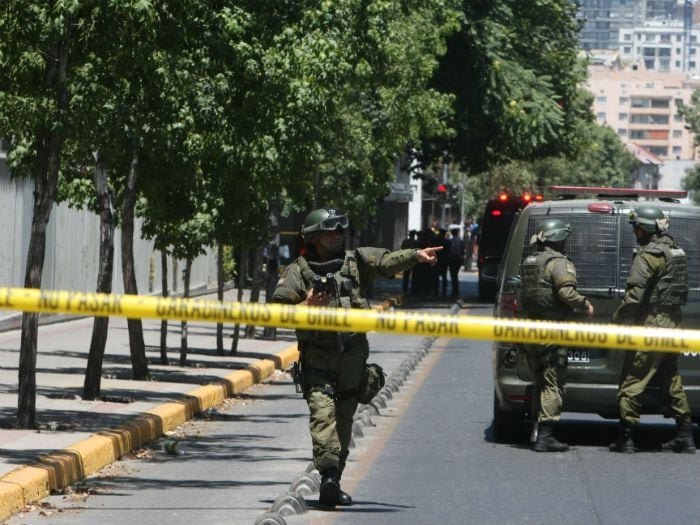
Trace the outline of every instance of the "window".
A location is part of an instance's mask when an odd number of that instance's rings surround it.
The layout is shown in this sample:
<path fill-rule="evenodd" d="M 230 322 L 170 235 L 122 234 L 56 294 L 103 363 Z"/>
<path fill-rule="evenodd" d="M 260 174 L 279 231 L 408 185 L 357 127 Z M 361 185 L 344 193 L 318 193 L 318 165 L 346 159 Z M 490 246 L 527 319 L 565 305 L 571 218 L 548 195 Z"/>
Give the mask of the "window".
<path fill-rule="evenodd" d="M 689 64 L 689 68 L 694 69 L 696 66 L 696 62 L 694 61 L 690 61 Z"/>
<path fill-rule="evenodd" d="M 690 48 L 689 53 L 691 55 L 696 55 L 697 49 L 697 48 L 692 47 L 694 48 Z"/>
<path fill-rule="evenodd" d="M 676 68 L 680 68 L 681 66 L 681 62 L 679 61 L 675 61 L 675 66 Z"/>
<path fill-rule="evenodd" d="M 680 130 L 673 130 L 672 135 L 673 138 L 682 138 L 682 131 Z"/>
<path fill-rule="evenodd" d="M 695 35 L 691 35 L 690 40 L 691 43 L 693 43 L 697 42 L 697 36 Z"/>
<path fill-rule="evenodd" d="M 633 114 L 631 117 L 630 122 L 636 124 L 648 124 L 661 125 L 669 123 L 669 115 L 641 114 Z"/>
<path fill-rule="evenodd" d="M 675 115 L 674 116 L 674 122 L 682 122 L 683 120 L 683 116 L 679 114 Z"/>
<path fill-rule="evenodd" d="M 651 153 L 660 157 L 666 157 L 668 154 L 668 149 L 667 147 L 655 146 L 649 146 L 648 149 Z"/>
<path fill-rule="evenodd" d="M 628 114 L 626 113 L 619 113 L 618 118 L 618 120 L 623 121 L 627 121 L 628 117 Z"/>
<path fill-rule="evenodd" d="M 680 55 L 682 52 L 681 48 L 676 48 L 675 52 L 676 52 L 677 55 Z"/>
<path fill-rule="evenodd" d="M 600 96 L 596 98 L 596 102 L 599 104 L 606 104 L 607 102 L 607 97 L 605 96 Z"/>
<path fill-rule="evenodd" d="M 669 34 L 662 34 L 660 37 L 660 42 L 663 43 L 670 43 L 671 41 L 671 35 Z"/>
<path fill-rule="evenodd" d="M 643 50 L 643 56 L 648 57 L 654 57 L 656 54 L 656 48 L 650 47 L 644 47 Z"/>
<path fill-rule="evenodd" d="M 682 151 L 682 147 L 680 146 L 673 146 L 672 151 L 673 155 L 677 156 L 681 154 Z"/>
<path fill-rule="evenodd" d="M 683 99 L 677 98 L 673 100 L 676 107 L 679 107 L 683 105 Z"/>
<path fill-rule="evenodd" d="M 598 112 L 596 116 L 597 116 L 597 118 L 598 122 L 602 123 L 606 121 L 606 113 L 604 112 Z"/>
<path fill-rule="evenodd" d="M 622 137 L 626 137 L 627 135 L 627 129 L 623 128 L 618 128 L 617 133 L 618 131 L 618 135 Z"/>
<path fill-rule="evenodd" d="M 658 51 L 658 56 L 661 57 L 670 57 L 671 55 L 671 48 L 660 48 Z"/>
<path fill-rule="evenodd" d="M 629 104 L 629 98 L 624 96 L 620 96 L 622 97 L 619 97 L 619 104 L 621 105 L 625 105 Z"/>
<path fill-rule="evenodd" d="M 668 99 L 651 99 L 651 106 L 649 107 L 656 108 L 669 108 L 670 106 L 670 100 Z"/>
<path fill-rule="evenodd" d="M 624 34 L 624 40 L 627 41 L 631 41 L 632 39 L 632 35 L 628 33 Z"/>
<path fill-rule="evenodd" d="M 669 72 L 670 70 L 670 61 L 667 59 L 661 59 L 659 62 L 659 71 L 664 72 Z"/>
<path fill-rule="evenodd" d="M 681 42 L 682 38 L 681 35 L 676 35 L 676 42 Z"/>
<path fill-rule="evenodd" d="M 655 61 L 654 59 L 650 59 L 644 61 L 646 69 L 650 70 L 654 70 L 655 68 Z"/>
<path fill-rule="evenodd" d="M 657 35 L 651 34 L 646 34 L 645 37 L 645 41 L 647 42 L 651 42 L 655 41 L 655 36 Z"/>

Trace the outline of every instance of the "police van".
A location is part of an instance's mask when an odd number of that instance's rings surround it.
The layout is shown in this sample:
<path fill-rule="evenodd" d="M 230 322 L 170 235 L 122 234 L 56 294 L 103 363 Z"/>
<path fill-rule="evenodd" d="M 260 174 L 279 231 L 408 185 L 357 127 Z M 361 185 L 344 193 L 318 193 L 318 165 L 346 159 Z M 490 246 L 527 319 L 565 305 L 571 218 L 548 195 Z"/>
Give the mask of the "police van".
<path fill-rule="evenodd" d="M 689 296 L 687 305 L 682 308 L 686 328 L 700 329 L 700 208 L 680 202 L 687 197 L 686 191 L 678 191 L 554 186 L 549 188 L 551 199 L 530 204 L 517 214 L 509 235 L 496 281 L 497 294 L 493 315 L 504 318 L 525 318 L 520 302 L 522 262 L 537 249 L 529 243 L 537 225 L 546 218 L 560 219 L 571 226 L 573 231 L 566 241 L 566 252 L 576 266 L 579 291 L 591 301 L 595 309 L 594 323 L 610 323 L 612 314 L 621 302 L 637 241 L 627 220 L 630 210 L 643 203 L 654 204 L 663 210 L 670 220 L 669 233 L 686 252 L 688 263 Z M 606 418 L 617 419 L 619 415 L 616 397 L 624 351 L 595 348 L 570 348 L 563 411 L 594 413 Z M 496 441 L 506 441 L 521 435 L 527 429 L 532 410 L 534 379 L 528 367 L 524 348 L 518 344 L 495 342 L 493 348 L 494 398 L 492 430 Z M 694 417 L 700 417 L 700 357 L 694 352 L 680 355 L 678 364 Z M 642 399 L 644 413 L 662 413 L 658 386 L 652 384 Z M 585 322 L 583 317 L 567 320 Z"/>

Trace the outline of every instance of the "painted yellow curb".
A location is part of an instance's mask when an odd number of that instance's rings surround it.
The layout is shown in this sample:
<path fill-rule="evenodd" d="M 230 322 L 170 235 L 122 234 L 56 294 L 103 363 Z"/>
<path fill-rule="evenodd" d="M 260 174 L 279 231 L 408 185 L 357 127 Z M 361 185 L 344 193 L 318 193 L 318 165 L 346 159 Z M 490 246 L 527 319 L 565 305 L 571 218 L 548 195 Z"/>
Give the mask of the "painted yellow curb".
<path fill-rule="evenodd" d="M 157 406 L 138 415 L 120 427 L 103 431 L 63 449 L 39 458 L 36 462 L 16 469 L 0 478 L 0 520 L 4 520 L 31 503 L 45 498 L 54 490 L 68 486 L 82 480 L 117 460 L 126 453 L 138 448 L 149 441 L 155 440 L 189 420 L 197 413 L 216 406 L 233 394 L 239 393 L 273 374 L 276 368 L 286 369 L 298 358 L 297 344 L 293 344 L 266 359 L 262 359 L 252 363 L 242 370 L 237 370 L 222 378 L 220 382 L 195 388 L 185 394 L 182 399 Z"/>

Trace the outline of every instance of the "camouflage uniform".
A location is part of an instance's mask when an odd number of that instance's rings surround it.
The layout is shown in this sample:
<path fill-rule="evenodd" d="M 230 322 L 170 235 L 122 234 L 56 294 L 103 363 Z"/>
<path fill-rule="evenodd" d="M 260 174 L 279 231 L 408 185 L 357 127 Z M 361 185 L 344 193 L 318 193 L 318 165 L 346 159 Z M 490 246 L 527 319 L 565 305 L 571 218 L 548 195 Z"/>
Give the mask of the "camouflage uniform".
<path fill-rule="evenodd" d="M 310 412 L 309 424 L 312 440 L 314 462 L 320 472 L 335 468 L 342 473 L 349 451 L 353 418 L 357 405 L 356 390 L 370 354 L 366 333 L 343 333 L 303 330 L 297 330 L 303 378 L 303 390 Z M 345 252 L 344 257 L 318 263 L 300 256 L 287 267 L 274 292 L 273 301 L 297 305 L 305 300 L 315 275 L 326 276 L 329 272 L 334 275 L 339 295 L 329 306 L 336 307 L 370 308 L 365 294 L 371 282 L 376 276 L 391 277 L 396 273 L 411 268 L 418 260 L 415 249 L 406 249 L 393 252 L 383 249 L 366 247 Z"/>
<path fill-rule="evenodd" d="M 681 305 L 685 303 L 688 294 L 686 256 L 670 235 L 657 233 L 652 236 L 647 244 L 643 245 L 633 261 L 626 284 L 626 290 L 622 303 L 613 315 L 613 321 L 620 324 L 641 325 L 652 327 L 674 328 L 682 326 Z M 690 409 L 677 366 L 678 354 L 659 352 L 626 352 L 621 374 L 618 398 L 621 420 L 630 425 L 639 424 L 641 405 L 639 398 L 655 375 L 659 381 L 662 399 L 679 424 L 690 422 Z"/>
<path fill-rule="evenodd" d="M 543 250 L 526 258 L 523 264 L 523 280 L 521 301 L 530 319 L 563 321 L 571 311 L 581 311 L 587 309 L 588 301 L 576 289 L 577 283 L 575 267 L 569 258 L 546 245 Z M 567 348 L 551 344 L 541 345 L 525 345 L 530 370 L 534 374 L 540 405 L 536 406 L 539 422 L 554 423 L 559 421 L 563 403 L 563 390 L 567 365 Z"/>

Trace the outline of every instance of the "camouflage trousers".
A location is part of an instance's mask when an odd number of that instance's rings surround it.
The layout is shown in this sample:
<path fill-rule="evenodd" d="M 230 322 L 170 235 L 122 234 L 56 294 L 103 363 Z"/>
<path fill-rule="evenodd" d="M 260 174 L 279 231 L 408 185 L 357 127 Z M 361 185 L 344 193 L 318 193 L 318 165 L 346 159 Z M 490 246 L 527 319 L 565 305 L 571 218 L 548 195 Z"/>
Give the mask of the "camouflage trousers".
<path fill-rule="evenodd" d="M 565 381 L 567 365 L 567 348 L 551 345 L 525 345 L 528 365 L 534 377 L 536 390 L 533 396 L 533 418 L 536 414 L 538 422 L 559 422 L 563 404 L 563 392 Z"/>
<path fill-rule="evenodd" d="M 650 382 L 656 375 L 662 402 L 677 421 L 681 422 L 690 420 L 691 415 L 689 406 L 677 365 L 678 355 L 661 352 L 626 352 L 620 379 L 620 385 L 617 397 L 620 410 L 620 419 L 631 424 L 639 424 L 641 407 L 640 397 Z"/>
<path fill-rule="evenodd" d="M 349 451 L 352 429 L 353 419 L 358 403 L 355 392 L 365 367 L 369 352 L 368 343 L 365 334 L 358 334 L 350 339 L 345 345 L 344 351 L 340 352 L 337 347 L 315 347 L 311 344 L 304 347 L 302 361 L 304 380 L 304 391 L 310 414 L 309 425 L 312 441 L 314 464 L 319 471 L 337 467 L 342 474 Z"/>

